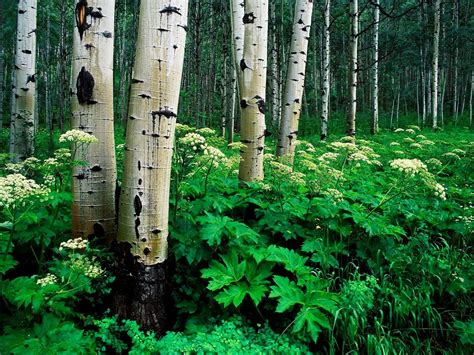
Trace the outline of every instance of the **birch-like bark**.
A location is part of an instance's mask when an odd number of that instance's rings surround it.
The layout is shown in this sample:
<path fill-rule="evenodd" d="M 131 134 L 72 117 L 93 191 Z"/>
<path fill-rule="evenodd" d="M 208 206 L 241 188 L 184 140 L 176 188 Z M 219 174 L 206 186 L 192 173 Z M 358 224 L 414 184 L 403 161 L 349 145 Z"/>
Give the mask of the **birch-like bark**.
<path fill-rule="evenodd" d="M 374 0 L 374 22 L 373 43 L 374 47 L 373 52 L 373 60 L 374 62 L 372 70 L 372 112 L 371 129 L 370 127 L 371 134 L 377 134 L 379 127 L 379 119 L 378 96 L 379 87 L 378 84 L 378 78 L 379 44 L 379 23 L 380 17 L 379 0 Z"/>
<path fill-rule="evenodd" d="M 243 56 L 239 64 L 242 87 L 240 94 L 241 120 L 241 142 L 245 145 L 241 150 L 241 159 L 239 169 L 239 180 L 244 181 L 262 180 L 264 176 L 263 165 L 264 147 L 266 131 L 265 120 L 265 101 L 267 66 L 268 7 L 268 0 L 245 0 L 244 15 L 242 19 L 245 30 Z"/>
<path fill-rule="evenodd" d="M 350 14 L 349 14 L 351 22 L 350 35 L 349 76 L 349 103 L 347 119 L 347 125 L 346 134 L 349 136 L 355 136 L 356 132 L 356 122 L 357 100 L 357 89 L 358 59 L 358 0 L 349 0 L 350 10 Z"/>
<path fill-rule="evenodd" d="M 330 88 L 330 14 L 331 0 L 325 0 L 324 21 L 324 44 L 322 60 L 322 82 L 321 101 L 322 105 L 321 112 L 321 125 L 320 140 L 326 140 L 328 133 L 329 106 Z"/>
<path fill-rule="evenodd" d="M 292 40 L 290 50 L 289 65 L 286 78 L 279 137 L 277 148 L 277 156 L 281 157 L 286 156 L 289 162 L 293 161 L 297 139 L 299 119 L 301 114 L 305 76 L 308 43 L 310 36 L 311 20 L 313 4 L 312 0 L 298 0 L 296 3 L 294 16 Z"/>
<path fill-rule="evenodd" d="M 228 134 L 227 141 L 229 144 L 233 143 L 234 139 L 234 134 L 235 118 L 237 110 L 237 104 L 236 106 L 237 98 L 237 70 L 235 66 L 236 65 L 233 65 L 231 71 L 232 69 L 232 94 L 231 99 L 230 116 L 228 122 Z"/>
<path fill-rule="evenodd" d="M 435 0 L 434 5 L 434 26 L 433 43 L 432 66 L 432 120 L 432 125 L 435 130 L 438 126 L 438 86 L 439 54 L 439 46 L 440 24 L 440 0 Z"/>
<path fill-rule="evenodd" d="M 272 1 L 270 4 L 270 12 L 272 25 L 271 28 L 271 39 L 272 46 L 271 51 L 271 78 L 270 82 L 271 86 L 270 93 L 271 91 L 271 111 L 271 119 L 273 128 L 278 128 L 280 120 L 281 110 L 281 100 L 280 77 L 280 71 L 278 59 L 278 53 L 277 32 L 276 19 L 275 2 Z"/>
<path fill-rule="evenodd" d="M 85 162 L 85 165 L 74 167 L 72 187 L 73 195 L 72 218 L 72 233 L 75 238 L 87 238 L 92 235 L 106 238 L 109 242 L 114 238 L 116 231 L 115 193 L 116 185 L 116 173 L 114 131 L 113 89 L 113 69 L 115 0 L 75 0 L 75 24 L 73 36 L 73 48 L 71 96 L 72 128 L 84 131 L 93 135 L 98 139 L 98 143 L 78 147 L 75 158 Z"/>
<path fill-rule="evenodd" d="M 11 120 L 10 149 L 10 153 L 14 161 L 23 160 L 34 153 L 35 114 L 36 70 L 36 32 L 37 0 L 20 0 L 18 3 L 18 20 L 14 72 L 15 81 L 12 87 L 13 89 L 14 103 Z"/>
<path fill-rule="evenodd" d="M 118 241 L 128 243 L 131 247 L 130 253 L 143 265 L 155 265 L 167 259 L 168 235 L 169 195 L 172 157 L 180 88 L 183 67 L 187 22 L 188 0 L 176 0 L 171 3 L 164 0 L 141 0 L 139 27 L 134 68 L 131 83 L 123 183 L 120 198 Z"/>
<path fill-rule="evenodd" d="M 453 20 L 455 28 L 454 42 L 454 56 L 453 71 L 454 69 L 453 78 L 453 116 L 456 125 L 458 120 L 459 103 L 458 80 L 458 61 L 459 55 L 458 36 L 457 32 L 459 28 L 459 4 L 457 0 L 454 0 L 453 9 Z"/>
<path fill-rule="evenodd" d="M 231 19 L 232 27 L 233 49 L 233 56 L 236 68 L 239 68 L 244 54 L 244 46 L 245 28 L 244 24 L 243 19 L 245 13 L 244 2 L 243 0 L 231 0 L 232 4 L 232 14 Z M 242 70 L 236 69 L 237 74 L 238 86 L 238 92 L 240 95 L 242 88 Z"/>

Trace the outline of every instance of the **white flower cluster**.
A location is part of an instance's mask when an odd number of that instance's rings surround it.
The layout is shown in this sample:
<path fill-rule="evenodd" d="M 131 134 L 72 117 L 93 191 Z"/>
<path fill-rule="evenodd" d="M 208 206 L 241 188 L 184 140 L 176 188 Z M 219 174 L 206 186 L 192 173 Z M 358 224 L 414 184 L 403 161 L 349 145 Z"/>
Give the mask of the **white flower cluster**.
<path fill-rule="evenodd" d="M 418 135 L 415 137 L 422 140 L 427 139 L 426 136 L 419 134 L 421 135 Z"/>
<path fill-rule="evenodd" d="M 226 157 L 224 153 L 217 148 L 211 146 L 207 146 L 204 150 L 204 156 L 208 157 L 211 160 L 214 167 L 218 167 L 220 163 L 226 163 L 227 158 Z"/>
<path fill-rule="evenodd" d="M 450 160 L 460 160 L 461 158 L 456 153 L 452 152 L 446 152 L 448 153 L 444 153 L 443 156 L 444 157 Z"/>
<path fill-rule="evenodd" d="M 78 272 L 82 273 L 86 276 L 93 279 L 100 277 L 104 272 L 104 271 L 101 267 L 99 262 L 97 261 L 95 257 L 89 258 L 85 255 L 79 255 L 79 256 L 71 260 L 71 267 Z"/>
<path fill-rule="evenodd" d="M 353 152 L 357 150 L 357 148 L 354 143 L 336 142 L 332 142 L 330 145 L 331 148 L 337 151 L 348 152 Z"/>
<path fill-rule="evenodd" d="M 430 140 L 424 139 L 425 140 L 421 140 L 419 143 L 422 145 L 426 145 L 427 146 L 436 144 L 434 142 Z"/>
<path fill-rule="evenodd" d="M 94 136 L 86 132 L 80 130 L 74 129 L 66 132 L 60 136 L 59 141 L 60 143 L 64 143 L 69 142 L 67 143 L 87 144 L 94 143 L 98 142 L 98 139 Z"/>
<path fill-rule="evenodd" d="M 317 159 L 320 161 L 324 163 L 327 163 L 331 161 L 336 161 L 340 154 L 331 152 L 327 152 L 323 154 Z"/>
<path fill-rule="evenodd" d="M 405 131 L 405 130 L 401 128 L 398 128 L 394 130 L 394 133 L 400 133 Z"/>
<path fill-rule="evenodd" d="M 442 162 L 439 160 L 435 158 L 431 158 L 426 161 L 426 162 L 429 166 L 430 165 L 437 167 L 442 166 Z"/>
<path fill-rule="evenodd" d="M 315 171 L 318 170 L 318 166 L 313 162 L 305 159 L 300 161 L 301 166 L 311 171 Z"/>
<path fill-rule="evenodd" d="M 396 142 L 391 142 L 389 145 L 393 147 L 394 146 L 400 146 L 400 143 Z"/>
<path fill-rule="evenodd" d="M 190 147 L 195 151 L 199 149 L 200 150 L 204 150 L 206 147 L 206 139 L 202 136 L 196 133 L 188 133 L 183 137 L 178 140 L 182 144 Z"/>
<path fill-rule="evenodd" d="M 314 153 L 316 150 L 313 144 L 309 142 L 303 140 L 299 140 L 295 143 L 298 147 L 299 151 L 304 151 L 312 153 Z"/>
<path fill-rule="evenodd" d="M 348 156 L 348 160 L 360 162 L 361 161 L 366 162 L 370 162 L 369 158 L 366 155 L 361 152 L 355 152 Z"/>
<path fill-rule="evenodd" d="M 0 177 L 0 207 L 12 208 L 26 205 L 26 200 L 33 197 L 44 198 L 49 193 L 49 189 L 36 183 L 34 180 L 28 179 L 24 176 L 20 174 L 11 174 L 4 177 Z"/>
<path fill-rule="evenodd" d="M 435 196 L 443 200 L 446 200 L 446 191 L 444 186 L 439 183 L 436 183 L 431 186 L 434 192 Z"/>
<path fill-rule="evenodd" d="M 54 284 L 58 282 L 58 278 L 56 275 L 49 273 L 46 276 L 37 280 L 37 284 L 41 286 L 41 287 L 45 287 L 45 286 Z"/>
<path fill-rule="evenodd" d="M 422 130 L 421 129 L 419 126 L 415 125 L 410 125 L 407 127 L 413 130 L 418 131 L 418 132 Z"/>
<path fill-rule="evenodd" d="M 390 162 L 390 166 L 394 169 L 395 169 L 409 176 L 415 176 L 415 175 L 423 172 L 427 172 L 427 168 L 425 164 L 418 159 L 395 159 Z"/>
<path fill-rule="evenodd" d="M 204 127 L 205 128 L 201 128 L 196 131 L 197 133 L 202 135 L 205 136 L 212 136 L 216 135 L 216 131 L 210 128 Z"/>
<path fill-rule="evenodd" d="M 406 129 L 405 132 L 409 134 L 413 134 L 412 135 L 416 134 L 415 130 L 408 128 L 410 129 Z"/>
<path fill-rule="evenodd" d="M 464 156 L 466 153 L 466 151 L 456 148 L 457 149 L 454 149 L 453 148 L 452 153 L 456 154 L 460 156 Z"/>
<path fill-rule="evenodd" d="M 289 181 L 297 185 L 304 185 L 305 183 L 305 176 L 303 173 L 299 172 L 294 172 L 289 175 Z"/>
<path fill-rule="evenodd" d="M 270 165 L 274 170 L 274 171 L 279 173 L 279 174 L 287 176 L 291 174 L 292 172 L 292 171 L 291 167 L 275 161 L 271 161 L 270 164 Z"/>
<path fill-rule="evenodd" d="M 393 152 L 394 154 L 399 155 L 404 155 L 405 153 L 406 152 L 399 150 L 397 150 Z"/>
<path fill-rule="evenodd" d="M 74 239 L 70 239 L 65 242 L 61 242 L 59 249 L 60 251 L 64 249 L 79 250 L 77 249 L 82 250 L 86 248 L 88 243 L 88 241 L 84 239 L 80 238 L 76 238 Z"/>
<path fill-rule="evenodd" d="M 422 147 L 422 145 L 418 143 L 414 143 L 410 144 L 410 147 L 414 149 L 421 149 Z"/>
<path fill-rule="evenodd" d="M 331 189 L 331 188 L 323 192 L 323 195 L 327 197 L 332 198 L 335 202 L 339 202 L 343 200 L 343 194 L 339 191 L 335 189 Z"/>
<path fill-rule="evenodd" d="M 412 139 L 413 138 L 407 137 L 403 139 L 403 142 L 408 143 L 412 143 L 416 142 Z"/>

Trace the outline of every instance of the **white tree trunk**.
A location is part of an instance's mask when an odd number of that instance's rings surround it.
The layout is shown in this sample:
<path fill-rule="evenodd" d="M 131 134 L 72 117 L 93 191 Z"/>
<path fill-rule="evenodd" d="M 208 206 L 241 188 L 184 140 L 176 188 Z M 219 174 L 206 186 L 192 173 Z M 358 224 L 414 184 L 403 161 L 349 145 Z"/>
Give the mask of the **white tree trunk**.
<path fill-rule="evenodd" d="M 265 121 L 265 103 L 267 60 L 268 12 L 268 0 L 245 0 L 245 12 L 243 19 L 245 30 L 243 59 L 239 62 L 240 74 L 242 81 L 242 89 L 240 93 L 241 121 L 241 141 L 244 145 L 241 151 L 241 159 L 239 169 L 239 179 L 243 181 L 251 181 L 260 180 L 264 178 L 263 165 L 264 147 L 266 130 Z"/>
<path fill-rule="evenodd" d="M 245 13 L 244 2 L 243 0 L 231 0 L 232 4 L 232 13 L 231 20 L 232 24 L 233 52 L 233 56 L 236 68 L 237 68 L 238 92 L 241 93 L 242 87 L 242 71 L 238 69 L 243 58 L 244 52 L 244 47 L 245 27 L 243 22 L 243 18 Z"/>
<path fill-rule="evenodd" d="M 325 0 L 324 21 L 324 43 L 322 63 L 322 82 L 321 101 L 322 105 L 321 112 L 321 125 L 320 140 L 326 140 L 328 133 L 329 106 L 330 88 L 330 16 L 331 0 Z"/>
<path fill-rule="evenodd" d="M 164 262 L 167 258 L 168 236 L 169 195 L 171 168 L 176 121 L 183 65 L 187 24 L 188 0 L 175 0 L 171 3 L 164 0 L 141 0 L 139 27 L 130 96 L 124 168 L 124 176 L 120 201 L 118 235 L 118 241 L 130 244 L 132 255 L 136 257 L 141 264 L 152 265 Z"/>
<path fill-rule="evenodd" d="M 115 145 L 114 138 L 113 81 L 114 25 L 115 0 L 75 0 L 75 24 L 73 38 L 73 50 L 71 96 L 72 128 L 84 131 L 93 135 L 98 139 L 98 143 L 78 147 L 76 159 L 84 161 L 86 165 L 74 167 L 72 188 L 74 197 L 72 211 L 72 232 L 74 237 L 86 238 L 91 235 L 103 237 L 110 241 L 115 237 L 116 229 L 115 197 L 116 181 Z"/>
<path fill-rule="evenodd" d="M 358 33 L 359 29 L 358 22 L 358 0 L 349 0 L 351 25 L 350 32 L 349 77 L 349 105 L 347 119 L 347 127 L 346 134 L 349 136 L 355 136 L 356 132 L 356 123 L 357 101 L 357 90 L 358 60 Z"/>
<path fill-rule="evenodd" d="M 271 109 L 272 109 L 271 116 L 272 123 L 274 128 L 278 128 L 280 120 L 281 112 L 281 104 L 280 73 L 278 58 L 277 32 L 276 19 L 275 2 L 271 2 L 270 4 L 272 23 L 271 36 L 272 40 L 271 57 L 271 98 L 272 102 Z"/>
<path fill-rule="evenodd" d="M 432 115 L 433 121 L 432 125 L 435 130 L 438 126 L 438 86 L 439 54 L 439 45 L 440 23 L 440 0 L 435 0 L 434 7 L 434 27 L 433 46 L 432 69 Z"/>
<path fill-rule="evenodd" d="M 374 62 L 372 70 L 372 111 L 371 134 L 377 134 L 379 127 L 379 119 L 378 96 L 379 87 L 378 84 L 378 76 L 379 44 L 379 23 L 380 17 L 379 0 L 375 0 L 374 13 L 374 22 L 373 43 L 374 47 L 373 52 L 373 60 Z"/>
<path fill-rule="evenodd" d="M 14 103 L 11 120 L 10 151 L 14 160 L 22 160 L 34 153 L 35 114 L 36 70 L 36 32 L 37 0 L 20 0 L 18 4 L 18 17 L 14 75 L 15 80 L 12 86 L 13 88 Z"/>
<path fill-rule="evenodd" d="M 277 156 L 281 157 L 286 156 L 290 162 L 293 161 L 298 132 L 299 119 L 301 114 L 305 77 L 308 44 L 310 36 L 311 21 L 313 2 L 309 0 L 297 0 L 294 15 L 292 39 L 290 50 L 290 54 L 283 99 L 283 103 L 279 137 L 277 148 Z"/>
<path fill-rule="evenodd" d="M 474 82 L 474 71 L 472 71 L 471 74 L 471 84 L 470 91 L 469 110 L 469 124 L 472 129 L 473 125 L 473 100 Z"/>

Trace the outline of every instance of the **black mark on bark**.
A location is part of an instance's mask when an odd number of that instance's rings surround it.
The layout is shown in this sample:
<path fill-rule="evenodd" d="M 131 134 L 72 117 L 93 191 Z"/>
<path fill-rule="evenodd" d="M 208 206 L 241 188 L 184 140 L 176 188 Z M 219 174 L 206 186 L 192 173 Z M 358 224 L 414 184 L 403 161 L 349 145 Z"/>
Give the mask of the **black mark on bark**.
<path fill-rule="evenodd" d="M 95 102 L 91 102 L 94 86 L 95 84 L 94 79 L 90 72 L 88 72 L 83 66 L 77 78 L 76 86 L 77 92 L 77 97 L 80 104 L 90 103 L 97 103 Z"/>

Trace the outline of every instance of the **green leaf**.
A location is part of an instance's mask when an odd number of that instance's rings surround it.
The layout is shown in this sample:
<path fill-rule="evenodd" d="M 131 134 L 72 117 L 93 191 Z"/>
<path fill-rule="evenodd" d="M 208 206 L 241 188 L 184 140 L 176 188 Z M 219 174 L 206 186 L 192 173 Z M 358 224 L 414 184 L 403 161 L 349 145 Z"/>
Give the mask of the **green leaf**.
<path fill-rule="evenodd" d="M 201 271 L 203 278 L 208 278 L 212 279 L 209 283 L 207 288 L 210 290 L 215 291 L 240 280 L 244 277 L 246 266 L 246 261 L 238 262 L 238 257 L 234 249 L 229 255 L 221 256 L 224 263 L 220 263 L 214 260 L 211 261 L 209 265 L 210 267 Z"/>
<path fill-rule="evenodd" d="M 304 296 L 303 292 L 294 282 L 289 280 L 288 278 L 277 275 L 273 278 L 276 285 L 271 286 L 271 292 L 269 296 L 271 298 L 279 298 L 277 307 L 276 312 L 281 313 L 287 310 L 293 306 L 297 304 L 303 304 Z"/>

